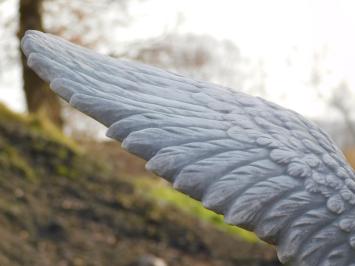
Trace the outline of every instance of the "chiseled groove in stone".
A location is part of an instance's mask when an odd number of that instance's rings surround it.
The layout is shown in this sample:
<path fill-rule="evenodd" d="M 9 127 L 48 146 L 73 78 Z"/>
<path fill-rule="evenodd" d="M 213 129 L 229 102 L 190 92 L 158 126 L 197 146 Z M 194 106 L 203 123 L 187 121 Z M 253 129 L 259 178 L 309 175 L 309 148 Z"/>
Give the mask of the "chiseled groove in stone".
<path fill-rule="evenodd" d="M 347 253 L 348 252 L 352 252 L 349 248 L 349 246 L 345 244 L 341 245 L 344 242 L 336 241 L 332 247 L 329 247 L 329 250 L 325 250 L 323 254 L 324 254 L 324 257 L 320 259 L 319 266 L 327 266 L 332 265 L 341 266 L 345 266 L 349 264 L 348 257 L 350 256 L 346 256 Z M 345 256 L 343 256 L 339 259 L 343 259 L 343 261 L 340 265 L 338 261 L 337 264 L 332 263 L 332 264 L 329 263 L 330 257 L 331 255 L 332 257 L 332 253 L 334 250 L 334 246 L 338 247 L 338 250 L 341 249 L 340 254 Z"/>
<path fill-rule="evenodd" d="M 243 189 L 241 193 L 233 200 L 233 203 L 228 210 L 226 214 L 226 220 L 231 221 L 235 215 L 230 216 L 234 205 L 239 209 L 237 202 L 241 200 L 243 203 L 243 198 L 248 197 L 247 193 L 254 194 L 253 190 L 254 190 L 263 183 L 266 185 L 271 184 L 276 184 L 271 179 L 277 179 L 281 177 L 281 175 L 276 175 L 272 177 L 267 178 L 258 182 L 253 185 L 255 186 L 249 186 L 249 188 Z M 280 192 L 272 195 L 265 195 L 262 208 L 260 205 L 260 208 L 268 209 L 273 204 L 272 200 L 277 201 L 281 197 L 286 195 L 286 198 L 289 193 L 298 191 L 302 186 L 289 186 L 287 185 L 282 188 L 279 188 Z M 247 229 L 252 230 L 256 227 L 257 222 L 249 221 Z M 270 191 L 270 187 L 266 186 L 263 190 L 267 190 L 268 194 Z M 293 182 L 299 183 L 298 180 L 291 178 L 289 179 Z M 277 191 L 276 187 L 272 187 L 272 191 L 273 190 Z M 237 223 L 244 226 L 245 220 L 243 220 L 242 224 Z M 254 220 L 255 218 L 251 219 Z"/>
<path fill-rule="evenodd" d="M 212 178 L 210 183 L 205 187 L 203 191 L 196 196 L 196 198 L 200 200 L 202 199 L 204 194 L 212 184 L 223 178 L 225 176 L 229 174 L 233 171 L 252 162 L 256 160 L 265 159 L 267 155 L 266 151 L 264 151 L 260 149 L 260 153 L 257 154 L 256 158 L 254 153 L 249 155 L 254 155 L 253 159 L 249 158 L 243 159 L 237 162 L 229 162 L 230 165 L 225 167 L 222 172 L 221 170 L 220 176 L 215 176 Z M 229 154 L 237 151 L 227 151 L 229 152 L 224 152 L 203 158 L 193 163 L 187 165 L 182 168 L 177 172 L 173 178 L 174 182 L 173 185 L 178 188 L 179 187 L 184 184 L 184 177 L 180 174 L 188 167 L 193 166 L 203 162 L 203 161 L 208 160 L 214 157 L 228 153 Z M 251 151 L 250 152 L 253 150 L 247 150 L 245 152 Z"/>
<path fill-rule="evenodd" d="M 279 259 L 284 263 L 289 261 L 294 262 L 298 257 L 299 250 L 301 249 L 303 244 L 307 242 L 309 238 L 308 235 L 318 230 L 319 226 L 328 224 L 326 219 L 329 219 L 329 215 L 335 216 L 326 210 L 324 204 L 316 204 L 309 209 L 303 210 L 303 214 L 299 216 L 283 230 L 284 234 L 280 235 L 279 245 L 277 248 Z M 297 235 L 292 235 L 292 239 L 288 237 L 292 234 L 291 233 L 296 230 L 298 236 L 302 236 L 299 238 L 293 238 Z M 292 252 L 287 252 L 288 256 L 289 257 L 283 258 L 285 251 L 290 251 L 290 245 L 292 245 Z M 307 227 L 307 235 L 298 231 L 300 230 L 304 231 Z M 319 223 L 309 223 L 310 220 L 315 220 Z M 315 212 L 317 212 L 317 216 L 315 218 Z M 303 218 L 306 216 L 306 220 Z M 320 217 L 323 220 L 319 220 Z M 321 217 L 318 215 L 321 214 Z"/>
<path fill-rule="evenodd" d="M 291 214 L 286 217 L 286 221 L 281 222 L 285 225 L 280 226 L 280 228 L 279 232 L 277 236 L 278 238 L 284 232 L 285 232 L 292 226 L 292 222 L 299 217 L 300 217 L 305 213 L 318 207 L 320 207 L 325 204 L 324 203 L 321 199 L 317 201 L 313 200 L 311 200 L 311 197 L 309 193 L 304 191 L 301 186 L 301 189 L 297 191 L 291 193 L 287 197 L 280 200 L 273 206 L 273 208 L 277 207 L 276 204 L 280 204 L 277 206 L 283 206 L 282 200 L 283 201 L 288 201 L 293 198 L 292 197 L 301 193 L 309 194 L 309 200 L 304 200 L 304 204 L 302 204 L 302 208 L 297 207 Z M 266 212 L 264 212 L 262 217 L 260 217 L 260 222 L 259 220 L 260 227 L 264 219 L 271 219 L 271 217 L 265 217 Z M 297 204 L 299 203 L 299 199 L 296 198 L 292 201 Z M 273 213 L 273 209 L 270 209 L 269 213 Z"/>
<path fill-rule="evenodd" d="M 318 253 L 317 258 L 318 258 L 317 263 L 317 265 L 320 265 L 323 256 L 327 254 L 336 247 L 345 242 L 345 238 L 342 233 L 341 235 L 334 233 L 337 237 L 336 239 L 332 238 L 331 237 L 332 240 L 325 243 L 323 240 L 322 244 L 317 247 L 316 248 L 313 244 L 313 249 L 309 251 L 305 249 L 306 245 L 304 246 L 304 250 L 301 251 L 300 258 L 304 261 L 308 261 L 308 259 L 314 259 L 315 255 L 315 253 Z M 339 229 L 334 225 L 333 224 L 334 228 L 329 230 L 335 230 Z M 325 238 L 324 236 L 323 239 Z"/>
<path fill-rule="evenodd" d="M 179 108 L 192 111 L 199 112 L 218 113 L 204 106 L 195 105 L 197 103 L 193 101 L 189 102 L 187 96 L 183 98 L 179 96 L 178 100 L 172 99 L 168 99 L 159 95 L 153 90 L 146 91 L 150 93 L 143 93 L 139 86 L 133 88 L 126 88 L 120 84 L 123 83 L 119 80 L 116 80 L 116 83 L 109 83 L 105 80 L 101 80 L 93 79 L 85 74 L 81 74 L 91 83 L 87 84 L 92 87 L 96 86 L 102 88 L 109 87 L 109 90 L 104 90 L 104 93 L 108 93 L 117 97 L 128 99 L 138 102 L 157 105 L 166 107 Z M 113 76 L 109 79 L 118 79 Z M 157 87 L 157 89 L 162 89 L 162 87 Z M 97 92 L 101 91 L 96 89 Z M 170 93 L 167 90 L 166 93 Z"/>
<path fill-rule="evenodd" d="M 109 127 L 114 123 L 119 120 L 123 117 L 140 114 L 146 111 L 143 109 L 134 108 L 131 110 L 125 109 L 126 113 L 120 112 L 114 112 L 123 107 L 117 104 L 117 103 L 111 100 L 103 99 L 83 94 L 74 94 L 69 101 L 70 105 L 85 113 L 94 119 L 98 120 L 106 126 Z M 110 114 L 106 116 L 108 117 L 103 118 L 103 114 Z M 111 106 L 114 106 L 114 108 L 106 109 Z M 94 105 L 93 100 L 97 99 Z"/>
<path fill-rule="evenodd" d="M 304 253 L 306 257 L 311 255 L 306 249 L 308 243 L 312 241 L 312 239 L 318 235 L 322 236 L 322 233 L 331 227 L 334 227 L 334 230 L 338 230 L 339 231 L 341 230 L 337 225 L 338 220 L 341 219 L 341 215 L 339 218 L 339 215 L 335 215 L 332 219 L 323 222 L 310 233 L 309 232 L 303 242 L 304 243 L 302 247 L 300 247 L 297 251 L 300 255 L 299 254 L 300 258 Z M 338 238 L 343 235 L 338 233 L 337 236 Z M 323 245 L 321 245 L 317 247 L 317 249 L 323 247 Z M 331 242 L 335 239 L 332 238 L 328 240 Z M 342 239 L 345 240 L 345 238 Z"/>
<path fill-rule="evenodd" d="M 275 177 L 282 176 L 282 172 L 278 174 L 277 172 L 276 172 L 269 175 L 265 175 L 256 177 L 253 177 L 257 180 L 253 180 L 248 183 L 244 186 L 242 187 L 238 187 L 234 194 L 233 192 L 234 197 L 231 201 L 227 203 L 225 214 L 225 221 L 228 223 L 230 223 L 227 216 L 235 202 L 238 198 L 241 195 L 246 191 L 250 189 L 253 186 L 261 182 L 267 181 L 267 180 Z"/>
<path fill-rule="evenodd" d="M 156 154 L 160 149 L 172 146 L 187 144 L 192 142 L 201 141 L 209 141 L 213 140 L 222 139 L 226 137 L 225 135 L 216 135 L 218 134 L 210 135 L 205 135 L 199 134 L 198 136 L 194 136 L 191 140 L 191 138 L 183 139 L 182 136 L 186 136 L 183 134 L 180 138 L 179 140 L 175 140 L 174 143 L 168 143 L 170 144 L 165 143 L 157 148 L 156 146 L 154 149 L 155 150 L 151 155 L 151 156 L 144 158 L 144 159 L 148 160 Z M 150 129 L 144 129 L 146 130 L 136 131 L 131 133 L 126 137 L 122 143 L 122 147 L 130 151 L 132 151 L 133 146 L 137 147 L 138 144 L 137 141 L 140 138 L 136 138 L 139 136 L 141 137 L 144 135 L 148 136 L 152 133 Z M 170 132 L 166 130 L 168 128 L 165 128 L 164 133 L 167 137 L 170 133 Z M 150 150 L 152 148 L 147 141 L 150 141 L 148 140 L 150 139 L 146 140 L 145 145 L 150 146 Z M 222 133 L 221 129 L 218 133 Z M 155 136 L 160 138 L 163 136 Z M 205 134 L 206 132 L 208 130 L 205 130 Z M 173 128 L 172 126 L 170 129 Z M 141 142 L 140 147 L 142 144 Z M 187 129 L 186 127 L 185 130 Z"/>
<path fill-rule="evenodd" d="M 268 235 L 262 235 L 258 228 L 263 220 L 267 212 L 273 210 L 271 209 L 275 206 L 275 202 L 273 205 L 269 206 L 269 208 L 263 208 L 258 214 L 258 220 L 256 224 L 253 229 L 253 230 L 257 236 L 261 238 L 263 240 L 271 244 L 276 244 L 280 235 L 284 229 L 288 226 L 289 222 L 293 220 L 293 218 L 298 216 L 299 215 L 295 212 L 291 213 L 291 215 L 288 215 L 285 220 L 278 224 L 278 228 L 274 233 L 270 234 L 271 232 L 270 230 Z M 278 199 L 277 203 L 284 199 L 280 197 L 289 198 L 291 194 L 292 195 L 297 193 L 302 192 L 302 187 L 301 185 L 299 186 L 284 192 L 278 197 Z M 311 205 L 310 201 L 309 203 L 302 205 L 304 206 Z"/>
<path fill-rule="evenodd" d="M 188 127 L 197 127 L 205 129 L 214 129 L 212 128 L 223 130 L 227 129 L 229 127 L 229 123 L 221 121 L 211 120 L 213 119 L 200 118 L 184 117 L 180 115 L 174 115 L 162 113 L 155 112 L 147 113 L 129 116 L 113 123 L 108 130 L 108 134 L 112 137 L 119 136 L 123 138 L 127 137 L 130 132 L 137 131 L 149 128 L 179 127 L 187 126 Z M 213 123 L 219 125 L 214 127 Z M 125 130 L 124 133 L 120 130 Z"/>
<path fill-rule="evenodd" d="M 172 182 L 175 178 L 185 166 L 196 163 L 197 162 L 205 158 L 206 158 L 206 153 L 208 152 L 204 152 L 202 155 L 196 156 L 193 160 L 187 161 L 178 168 L 176 168 L 176 172 L 172 175 L 167 176 L 163 176 L 161 177 L 168 178 Z M 171 146 L 162 149 L 148 161 L 147 166 L 149 169 L 153 170 L 154 168 L 154 158 L 162 153 L 164 154 L 166 152 L 165 149 L 173 148 L 177 146 Z M 234 150 L 231 146 L 227 148 L 223 146 L 219 146 L 210 151 L 214 152 L 213 153 L 209 155 L 213 156 L 222 153 Z M 203 144 L 200 142 L 192 142 L 181 145 L 180 146 L 180 147 L 185 146 L 185 147 L 191 149 L 187 146 L 190 144 Z M 224 139 L 217 139 L 215 140 L 209 140 L 208 144 L 209 143 L 213 144 L 213 145 L 217 146 L 216 141 L 221 141 Z M 244 149 L 249 151 L 249 148 Z M 232 141 L 234 140 L 229 140 Z"/>

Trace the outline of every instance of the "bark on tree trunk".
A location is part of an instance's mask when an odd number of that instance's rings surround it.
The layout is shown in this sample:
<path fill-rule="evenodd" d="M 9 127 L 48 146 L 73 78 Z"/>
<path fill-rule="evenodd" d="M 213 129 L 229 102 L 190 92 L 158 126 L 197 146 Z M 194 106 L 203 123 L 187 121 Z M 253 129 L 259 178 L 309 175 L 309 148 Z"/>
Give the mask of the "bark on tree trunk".
<path fill-rule="evenodd" d="M 27 108 L 30 113 L 38 113 L 47 117 L 56 125 L 61 128 L 63 124 L 63 121 L 61 115 L 61 106 L 58 97 L 49 89 L 47 84 L 40 79 L 27 65 L 25 56 L 21 53 L 23 80 L 23 86 L 26 98 Z M 43 31 L 41 14 L 42 0 L 20 0 L 19 7 L 20 20 L 19 23 L 19 38 L 21 39 L 27 29 L 33 29 Z"/>

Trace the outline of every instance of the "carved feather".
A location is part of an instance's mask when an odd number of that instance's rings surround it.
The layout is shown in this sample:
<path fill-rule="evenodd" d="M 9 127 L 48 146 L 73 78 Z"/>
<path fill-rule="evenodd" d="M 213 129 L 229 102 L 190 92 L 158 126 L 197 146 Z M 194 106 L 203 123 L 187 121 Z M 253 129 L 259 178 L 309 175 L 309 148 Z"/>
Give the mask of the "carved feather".
<path fill-rule="evenodd" d="M 28 31 L 22 41 L 22 48 L 28 59 L 28 65 L 43 79 L 49 82 L 52 89 L 73 106 L 107 126 L 107 135 L 121 142 L 124 148 L 148 161 L 147 168 L 173 183 L 175 188 L 201 201 L 208 208 L 224 215 L 227 222 L 256 232 L 259 237 L 276 245 L 280 262 L 306 266 L 323 265 L 355 266 L 355 179 L 352 169 L 326 133 L 315 125 L 296 113 L 260 98 L 251 96 L 209 83 L 198 81 L 142 64 L 110 58 L 75 45 L 52 35 L 34 31 Z"/>

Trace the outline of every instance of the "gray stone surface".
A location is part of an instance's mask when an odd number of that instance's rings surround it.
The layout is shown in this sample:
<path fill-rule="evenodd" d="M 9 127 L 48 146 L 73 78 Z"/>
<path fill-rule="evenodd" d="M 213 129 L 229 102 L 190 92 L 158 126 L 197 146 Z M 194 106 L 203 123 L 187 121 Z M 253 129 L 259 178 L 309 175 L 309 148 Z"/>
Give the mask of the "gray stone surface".
<path fill-rule="evenodd" d="M 138 259 L 137 266 L 167 266 L 167 264 L 163 259 L 156 257 L 152 255 L 144 255 Z"/>
<path fill-rule="evenodd" d="M 261 238 L 276 245 L 279 258 L 284 264 L 308 266 L 321 265 L 355 266 L 355 180 L 352 168 L 346 162 L 343 155 L 328 136 L 314 124 L 296 113 L 260 98 L 251 96 L 209 83 L 194 80 L 143 64 L 115 59 L 100 55 L 54 36 L 29 30 L 22 41 L 22 48 L 28 59 L 28 65 L 42 78 L 50 83 L 51 88 L 74 107 L 99 121 L 108 127 L 107 135 L 121 142 L 125 149 L 147 160 L 147 169 L 172 182 L 175 188 L 201 201 L 205 207 L 225 215 L 226 222 L 254 231 Z"/>

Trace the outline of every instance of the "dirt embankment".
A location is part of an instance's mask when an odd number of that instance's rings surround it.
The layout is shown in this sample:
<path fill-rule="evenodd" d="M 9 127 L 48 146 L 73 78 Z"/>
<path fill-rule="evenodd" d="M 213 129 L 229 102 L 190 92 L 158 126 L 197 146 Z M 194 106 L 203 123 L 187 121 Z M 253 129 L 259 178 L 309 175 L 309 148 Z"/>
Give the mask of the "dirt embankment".
<path fill-rule="evenodd" d="M 152 199 L 141 197 L 134 184 L 123 177 L 127 175 L 127 169 L 122 168 L 122 176 L 118 162 L 112 163 L 102 154 L 106 154 L 105 147 L 99 148 L 101 144 L 95 144 L 95 160 L 73 142 L 64 137 L 51 126 L 35 117 L 23 117 L 12 113 L 0 106 L 0 265 L 41 265 L 68 265 L 78 266 L 85 265 L 111 265 L 134 266 L 142 256 L 149 254 L 162 258 L 169 266 L 235 265 L 246 266 L 277 265 L 273 248 L 260 243 L 249 243 L 244 240 L 221 231 L 212 225 L 185 213 L 173 206 L 158 204 Z M 122 161 L 128 160 L 122 157 Z"/>

